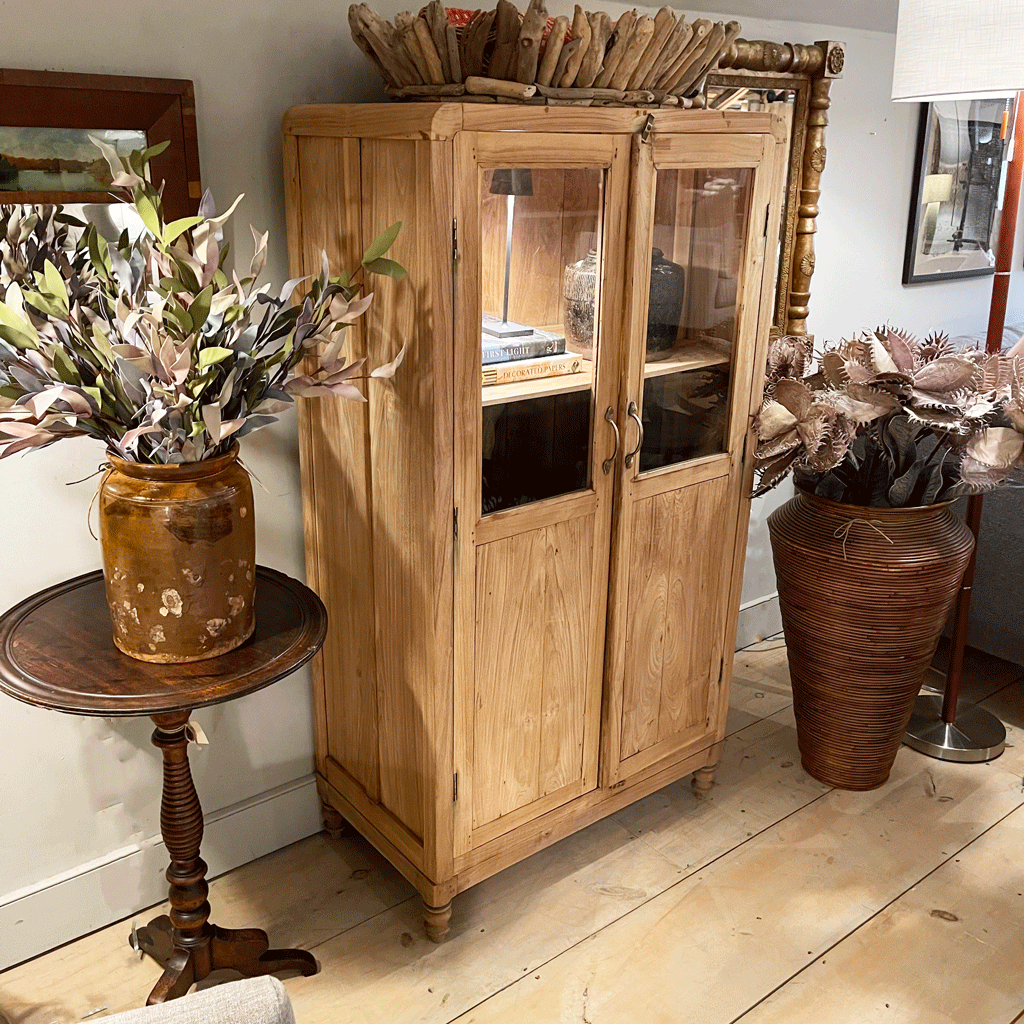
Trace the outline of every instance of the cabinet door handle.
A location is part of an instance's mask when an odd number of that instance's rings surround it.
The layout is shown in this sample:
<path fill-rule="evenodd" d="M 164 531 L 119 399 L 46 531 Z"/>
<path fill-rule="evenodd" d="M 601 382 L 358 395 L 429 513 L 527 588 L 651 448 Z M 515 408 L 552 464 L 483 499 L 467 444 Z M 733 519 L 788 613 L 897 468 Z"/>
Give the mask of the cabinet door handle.
<path fill-rule="evenodd" d="M 644 437 L 644 431 L 641 419 L 638 413 L 637 405 L 635 401 L 631 401 L 627 409 L 627 414 L 635 421 L 638 431 L 638 438 L 636 446 L 633 450 L 625 456 L 624 463 L 627 469 L 631 467 L 636 456 L 639 452 L 643 445 Z"/>
<path fill-rule="evenodd" d="M 603 461 L 602 466 L 603 473 L 607 475 L 610 471 L 617 453 L 620 442 L 620 438 L 619 429 L 616 422 L 614 408 L 609 406 L 606 411 L 604 418 L 611 426 L 614 432 L 614 446 L 613 451 L 609 457 Z"/>

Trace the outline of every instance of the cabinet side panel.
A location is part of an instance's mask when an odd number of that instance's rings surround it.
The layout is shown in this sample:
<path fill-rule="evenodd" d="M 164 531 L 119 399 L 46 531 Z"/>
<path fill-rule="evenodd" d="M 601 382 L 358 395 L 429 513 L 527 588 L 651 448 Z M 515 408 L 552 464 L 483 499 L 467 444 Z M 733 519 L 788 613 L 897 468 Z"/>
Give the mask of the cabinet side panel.
<path fill-rule="evenodd" d="M 373 552 L 376 598 L 377 690 L 380 721 L 381 802 L 421 842 L 431 819 L 439 753 L 435 744 L 437 671 L 435 637 L 437 532 L 445 527 L 436 520 L 437 444 L 451 445 L 451 438 L 437 438 L 435 395 L 438 346 L 445 346 L 443 317 L 434 303 L 441 280 L 450 288 L 450 251 L 439 251 L 432 225 L 431 142 L 364 140 L 362 144 L 363 234 L 368 241 L 397 220 L 404 225 L 389 256 L 405 267 L 409 276 L 403 281 L 377 276 L 370 279 L 376 298 L 365 320 L 369 365 L 379 365 L 394 358 L 403 344 L 409 345 L 406 357 L 393 382 L 370 384 L 369 395 L 372 472 Z"/>
<path fill-rule="evenodd" d="M 376 801 L 379 789 L 374 635 L 371 519 L 369 481 L 367 405 L 333 398 L 300 400 L 300 425 L 308 464 L 302 488 L 307 520 L 307 561 L 316 565 L 309 579 L 329 610 L 330 623 L 320 662 L 327 717 L 327 754 Z M 298 138 L 299 205 L 302 269 L 305 274 L 318 273 L 324 251 L 335 274 L 357 266 L 363 250 L 360 216 L 360 157 L 358 140 Z M 347 354 L 358 359 L 365 345 L 360 328 L 350 329 Z"/>

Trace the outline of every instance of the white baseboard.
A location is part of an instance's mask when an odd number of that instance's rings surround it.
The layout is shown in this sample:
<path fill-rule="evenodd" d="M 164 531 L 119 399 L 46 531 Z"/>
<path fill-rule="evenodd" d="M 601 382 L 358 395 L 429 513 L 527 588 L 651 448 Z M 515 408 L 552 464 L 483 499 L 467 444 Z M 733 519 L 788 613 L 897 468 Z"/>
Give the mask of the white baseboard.
<path fill-rule="evenodd" d="M 88 933 L 162 902 L 167 896 L 166 870 L 169 856 L 160 837 L 155 837 L 35 885 L 0 897 L 0 971 Z M 204 819 L 203 858 L 207 861 L 211 878 L 320 831 L 320 807 L 312 774 L 213 813 Z"/>
<path fill-rule="evenodd" d="M 736 651 L 782 631 L 782 622 L 778 596 L 777 592 L 740 605 L 735 643 Z"/>

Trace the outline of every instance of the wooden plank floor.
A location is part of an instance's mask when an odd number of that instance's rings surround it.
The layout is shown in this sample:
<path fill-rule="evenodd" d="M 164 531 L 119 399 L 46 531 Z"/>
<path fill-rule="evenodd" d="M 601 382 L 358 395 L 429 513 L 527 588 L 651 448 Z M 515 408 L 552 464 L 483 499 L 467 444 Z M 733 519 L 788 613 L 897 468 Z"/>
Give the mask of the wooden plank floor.
<path fill-rule="evenodd" d="M 1007 752 L 988 765 L 960 765 L 932 760 L 903 747 L 887 786 L 866 795 L 832 791 L 800 769 L 783 645 L 774 639 L 738 654 L 728 740 L 712 798 L 697 805 L 684 779 L 458 896 L 449 940 L 436 947 L 422 936 L 419 900 L 387 863 L 359 838 L 312 837 L 217 879 L 210 888 L 215 920 L 224 926 L 265 926 L 275 945 L 311 948 L 324 967 L 319 976 L 285 979 L 299 1024 L 521 1024 L 647 1024 L 847 1024 L 1012 1024 L 1024 1009 L 1024 669 L 981 656 L 970 663 L 964 692 L 999 714 L 1010 732 Z M 155 964 L 130 953 L 123 922 L 0 974 L 0 1009 L 16 1024 L 71 1024 L 103 1006 L 103 1015 L 139 1005 L 160 972 Z"/>

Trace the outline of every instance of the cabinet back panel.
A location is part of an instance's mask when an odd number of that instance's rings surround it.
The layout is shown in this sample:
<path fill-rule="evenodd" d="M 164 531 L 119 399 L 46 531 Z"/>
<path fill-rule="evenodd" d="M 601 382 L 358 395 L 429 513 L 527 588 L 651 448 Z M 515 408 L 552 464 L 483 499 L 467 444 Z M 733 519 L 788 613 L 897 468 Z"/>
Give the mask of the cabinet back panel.
<path fill-rule="evenodd" d="M 509 317 L 516 322 L 544 327 L 559 328 L 564 318 L 563 276 L 566 268 L 586 256 L 589 250 L 596 247 L 599 223 L 601 176 L 592 169 L 546 168 L 533 174 L 534 194 L 516 198 L 512 248 Z M 482 171 L 481 252 L 505 254 L 507 219 L 506 196 L 489 193 L 493 170 Z M 505 262 L 488 259 L 482 265 L 482 310 L 500 315 L 502 310 Z"/>
<path fill-rule="evenodd" d="M 588 515 L 483 545 L 477 550 L 476 649 L 475 659 L 473 824 L 475 829 L 582 780 L 584 735 L 588 715 L 587 682 L 590 671 L 594 515 Z"/>
<path fill-rule="evenodd" d="M 365 404 L 329 399 L 300 399 L 305 431 L 318 439 L 309 452 L 310 470 L 304 479 L 309 579 L 331 612 L 331 621 L 322 654 L 314 668 L 317 686 L 324 686 L 327 706 L 327 754 L 341 765 L 374 802 L 379 798 L 379 765 L 377 724 L 373 573 L 370 510 L 368 408 Z M 299 189 L 293 199 L 300 207 L 302 275 L 317 274 L 324 250 L 335 272 L 352 268 L 362 251 L 360 195 L 360 149 L 358 140 L 300 138 L 298 150 Z M 348 354 L 355 359 L 364 353 L 364 338 L 359 326 L 351 328 Z"/>
<path fill-rule="evenodd" d="M 711 683 L 716 682 L 722 653 L 723 599 L 729 589 L 731 560 L 725 548 L 730 518 L 728 476 L 638 500 L 635 507 L 630 552 L 627 640 L 623 700 L 621 755 L 623 759 L 674 737 L 685 742 L 689 732 L 706 732 Z"/>

